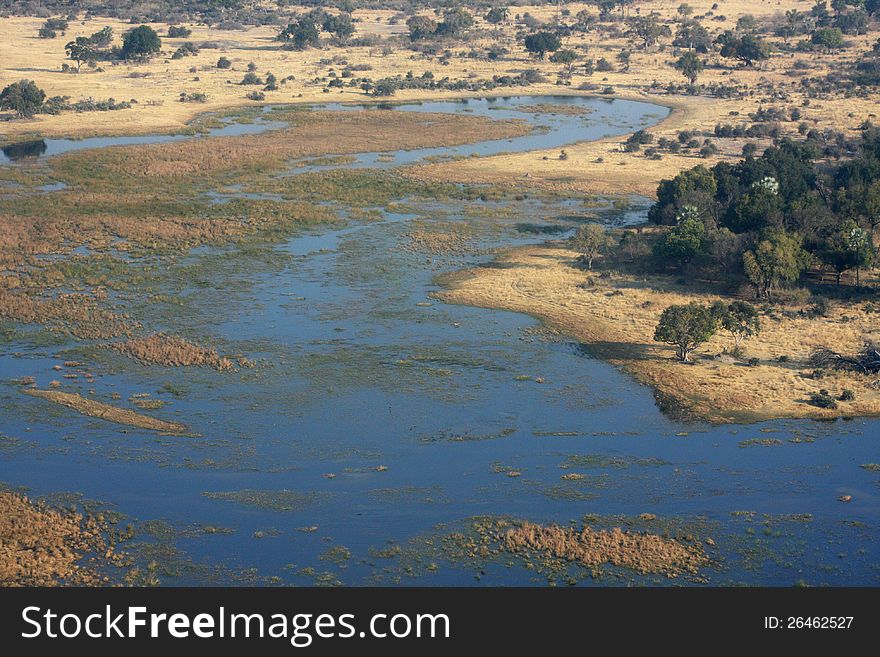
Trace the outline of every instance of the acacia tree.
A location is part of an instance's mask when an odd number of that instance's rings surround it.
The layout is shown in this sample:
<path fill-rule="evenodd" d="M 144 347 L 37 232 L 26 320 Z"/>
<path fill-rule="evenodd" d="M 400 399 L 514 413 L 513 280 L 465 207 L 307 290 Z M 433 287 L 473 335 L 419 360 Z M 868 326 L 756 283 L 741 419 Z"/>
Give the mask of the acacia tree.
<path fill-rule="evenodd" d="M 82 62 L 92 61 L 97 57 L 97 52 L 90 38 L 84 37 L 77 37 L 74 41 L 68 42 L 64 48 L 69 58 L 76 62 L 77 66 L 77 72 L 79 72 L 81 67 Z"/>
<path fill-rule="evenodd" d="M 12 109 L 18 117 L 23 118 L 32 117 L 42 106 L 46 96 L 44 92 L 31 80 L 23 80 L 6 86 L 0 93 L 0 109 Z"/>
<path fill-rule="evenodd" d="M 596 223 L 590 223 L 578 228 L 575 235 L 572 240 L 572 244 L 582 255 L 587 264 L 589 270 L 592 270 L 593 262 L 596 256 L 600 255 L 604 250 L 613 245 L 613 239 L 605 227 Z"/>
<path fill-rule="evenodd" d="M 718 326 L 718 319 L 711 309 L 700 304 L 692 302 L 686 305 L 673 305 L 664 310 L 655 329 L 653 341 L 666 343 L 676 347 L 677 358 L 682 362 L 690 362 L 690 354 L 701 345 L 710 339 L 716 333 Z"/>
<path fill-rule="evenodd" d="M 630 33 L 640 39 L 643 44 L 644 50 L 647 50 L 658 42 L 661 37 L 672 37 L 671 27 L 660 22 L 656 15 L 652 14 L 648 16 L 639 17 L 632 19 Z"/>
<path fill-rule="evenodd" d="M 771 300 L 773 291 L 779 284 L 796 281 L 809 264 L 809 255 L 802 249 L 800 236 L 787 234 L 784 230 L 775 230 L 768 233 L 758 244 L 754 250 L 746 251 L 743 256 L 743 262 L 746 275 L 757 288 L 759 297 Z"/>
<path fill-rule="evenodd" d="M 702 59 L 697 54 L 692 51 L 688 51 L 681 56 L 674 64 L 674 68 L 679 71 L 682 75 L 686 77 L 691 85 L 695 85 L 699 75 L 704 70 L 705 65 Z"/>
<path fill-rule="evenodd" d="M 528 35 L 524 41 L 525 48 L 529 52 L 543 60 L 547 52 L 554 52 L 560 49 L 561 45 L 561 41 L 557 35 L 551 32 L 544 31 Z"/>

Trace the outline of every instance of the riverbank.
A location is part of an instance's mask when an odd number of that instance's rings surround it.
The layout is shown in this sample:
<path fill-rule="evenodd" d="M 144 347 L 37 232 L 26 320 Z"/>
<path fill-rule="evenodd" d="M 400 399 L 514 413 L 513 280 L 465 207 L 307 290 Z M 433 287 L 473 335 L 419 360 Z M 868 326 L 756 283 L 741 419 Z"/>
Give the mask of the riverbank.
<path fill-rule="evenodd" d="M 857 350 L 865 337 L 876 331 L 876 321 L 864 305 L 850 304 L 833 307 L 824 318 L 787 317 L 777 312 L 764 315 L 762 333 L 744 342 L 745 360 L 736 360 L 723 354 L 733 343 L 732 337 L 720 333 L 700 349 L 692 365 L 674 361 L 672 348 L 653 341 L 653 332 L 661 312 L 670 305 L 692 302 L 708 303 L 720 298 L 679 284 L 665 276 L 635 277 L 624 275 L 601 276 L 578 267 L 577 254 L 560 245 L 542 245 L 512 249 L 488 265 L 441 277 L 443 289 L 434 296 L 445 302 L 526 313 L 540 319 L 551 327 L 582 342 L 590 353 L 619 367 L 655 390 L 658 401 L 664 409 L 715 423 L 752 422 L 781 418 L 830 418 L 880 415 L 880 393 L 870 377 L 847 373 L 828 373 L 816 380 L 808 361 L 813 348 L 826 347 L 847 353 Z M 856 393 L 854 401 L 838 403 L 838 409 L 823 409 L 809 404 L 810 395 L 823 389 L 837 397 L 845 388 Z M 757 364 L 748 365 L 749 358 L 758 358 Z"/>

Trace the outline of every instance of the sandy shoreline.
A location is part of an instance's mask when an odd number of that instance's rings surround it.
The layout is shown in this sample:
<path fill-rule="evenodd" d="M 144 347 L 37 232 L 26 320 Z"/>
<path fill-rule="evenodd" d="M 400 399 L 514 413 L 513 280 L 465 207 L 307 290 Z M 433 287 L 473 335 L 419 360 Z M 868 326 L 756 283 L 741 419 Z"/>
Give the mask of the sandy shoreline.
<path fill-rule="evenodd" d="M 636 380 L 651 387 L 666 410 L 715 423 L 752 422 L 781 418 L 808 418 L 819 419 L 880 415 L 880 390 L 871 386 L 871 378 L 848 373 L 831 373 L 816 381 L 807 362 L 812 349 L 823 345 L 847 351 L 875 326 L 867 314 L 852 306 L 842 306 L 820 319 L 765 318 L 763 333 L 743 344 L 748 356 L 760 359 L 755 367 L 720 356 L 732 339 L 721 333 L 700 349 L 695 364 L 685 365 L 672 359 L 672 348 L 651 340 L 659 313 L 669 305 L 691 301 L 708 302 L 720 298 L 674 284 L 669 278 L 657 276 L 638 280 L 618 275 L 603 279 L 576 266 L 577 254 L 560 245 L 537 245 L 508 250 L 489 265 L 440 277 L 443 290 L 434 294 L 438 299 L 450 303 L 525 313 L 582 342 L 591 353 L 632 375 Z M 837 410 L 821 409 L 807 403 L 810 394 L 824 388 L 835 394 L 846 388 L 855 391 L 856 401 L 841 403 Z"/>

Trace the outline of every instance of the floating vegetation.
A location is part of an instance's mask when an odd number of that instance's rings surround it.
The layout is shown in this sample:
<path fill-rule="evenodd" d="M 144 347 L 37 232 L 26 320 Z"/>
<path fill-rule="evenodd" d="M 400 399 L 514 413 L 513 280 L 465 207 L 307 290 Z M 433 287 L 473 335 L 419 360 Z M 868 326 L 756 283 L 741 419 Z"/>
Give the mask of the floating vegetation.
<path fill-rule="evenodd" d="M 420 436 L 419 441 L 424 443 L 447 442 L 477 442 L 505 438 L 513 434 L 518 430 L 514 427 L 501 429 L 500 431 L 483 434 L 474 434 L 468 431 L 458 433 L 454 432 L 443 432 L 430 436 Z"/>
<path fill-rule="evenodd" d="M 880 463 L 868 463 L 860 465 L 860 467 L 868 471 L 873 472 L 880 472 Z"/>
<path fill-rule="evenodd" d="M 782 440 L 774 438 L 755 438 L 742 441 L 738 443 L 739 448 L 758 447 L 778 446 L 785 444 Z"/>
<path fill-rule="evenodd" d="M 599 469 L 610 468 L 616 468 L 621 469 L 633 466 L 646 467 L 657 467 L 671 465 L 670 462 L 654 457 L 621 457 L 602 454 L 587 454 L 583 455 L 570 455 L 560 467 L 565 469 L 570 468 L 595 468 Z"/>
<path fill-rule="evenodd" d="M 221 492 L 203 492 L 202 495 L 210 499 L 220 500 L 277 512 L 292 512 L 302 510 L 326 498 L 328 494 L 313 492 L 305 493 L 288 490 L 271 491 L 247 489 L 237 491 Z"/>

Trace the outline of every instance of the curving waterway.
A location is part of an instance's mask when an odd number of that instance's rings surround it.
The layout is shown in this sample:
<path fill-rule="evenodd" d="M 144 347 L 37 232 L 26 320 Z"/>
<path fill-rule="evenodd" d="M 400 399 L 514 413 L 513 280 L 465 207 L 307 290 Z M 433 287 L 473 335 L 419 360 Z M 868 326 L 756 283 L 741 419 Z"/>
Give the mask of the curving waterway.
<path fill-rule="evenodd" d="M 92 378 L 63 379 L 63 389 L 124 406 L 144 393 L 167 404 L 154 415 L 188 424 L 198 437 L 167 437 L 90 418 L 21 394 L 15 385 L 0 385 L 0 482 L 42 495 L 71 491 L 126 515 L 137 528 L 143 560 L 157 559 L 163 585 L 222 583 L 465 584 L 547 584 L 547 578 L 509 559 L 475 563 L 440 550 L 438 537 L 462 529 L 473 516 L 502 516 L 566 524 L 591 516 L 601 527 L 631 524 L 658 532 L 691 532 L 711 541 L 711 563 L 693 584 L 877 584 L 880 577 L 878 473 L 861 465 L 878 462 L 879 421 L 859 419 L 826 423 L 793 420 L 716 427 L 674 420 L 660 412 L 650 391 L 563 336 L 551 335 L 527 315 L 442 304 L 432 299 L 438 275 L 491 261 L 494 249 L 564 237 L 586 220 L 621 225 L 644 221 L 648 200 L 562 199 L 529 194 L 515 201 L 442 202 L 411 199 L 374 209 L 369 220 L 351 215 L 343 226 L 298 233 L 281 244 L 198 250 L 186 258 L 166 262 L 165 301 L 130 302 L 129 311 L 150 327 L 218 346 L 225 353 L 246 353 L 258 366 L 232 373 L 144 366 L 106 353 L 88 364 Z M 398 111 L 463 112 L 530 121 L 536 129 L 527 136 L 450 148 L 363 154 L 336 164 L 295 163 L 284 176 L 334 167 L 390 168 L 442 158 L 544 149 L 625 133 L 657 123 L 669 110 L 645 103 L 565 96 L 444 101 L 389 107 L 389 121 Z M 61 374 L 52 367 L 77 358 L 76 343 L 43 345 L 19 336 L 2 346 L 0 381 L 33 375 L 42 388 Z M 459 248 L 427 253 L 412 240 L 418 232 L 453 232 L 467 237 Z M 66 150 L 134 143 L 124 138 L 47 143 L 41 158 Z M 609 571 L 596 581 L 581 574 L 581 584 L 668 583 L 665 579 Z M 279 128 L 269 107 L 260 121 L 224 126 L 225 133 Z M 216 203 L 246 192 L 225 189 L 211 194 Z M 159 142 L 183 137 L 138 137 Z"/>

